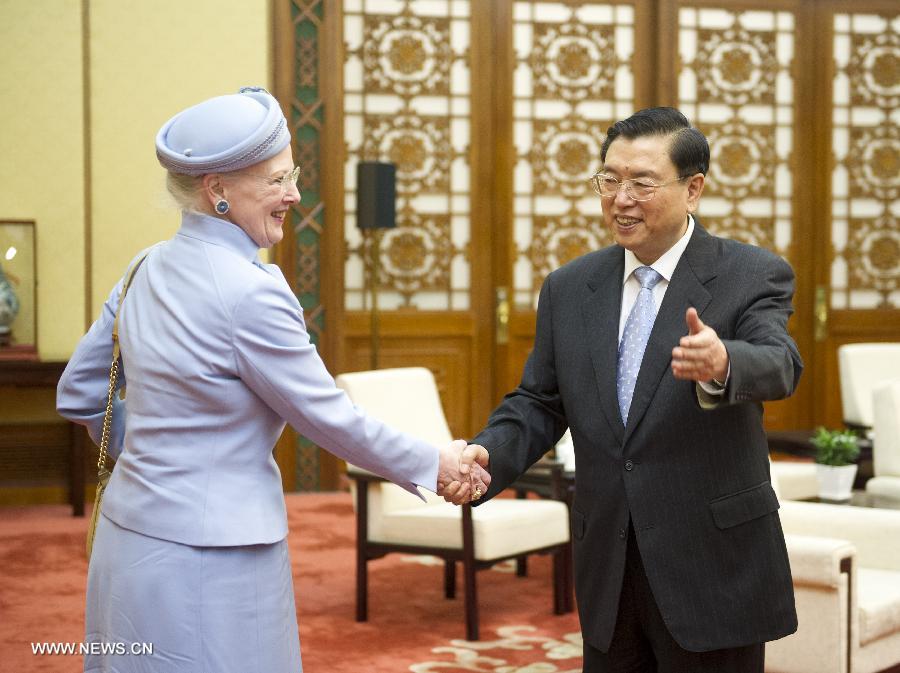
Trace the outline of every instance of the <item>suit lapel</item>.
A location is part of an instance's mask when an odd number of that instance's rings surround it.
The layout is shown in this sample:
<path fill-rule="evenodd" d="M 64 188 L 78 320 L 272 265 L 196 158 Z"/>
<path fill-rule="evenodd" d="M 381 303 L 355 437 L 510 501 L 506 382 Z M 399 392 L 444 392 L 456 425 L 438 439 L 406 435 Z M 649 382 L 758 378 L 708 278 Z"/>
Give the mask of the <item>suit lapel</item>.
<path fill-rule="evenodd" d="M 661 379 L 670 368 L 672 350 L 687 332 L 685 313 L 689 307 L 694 307 L 701 316 L 712 298 L 704 284 L 715 276 L 714 252 L 714 240 L 697 222 L 690 242 L 676 267 L 657 315 L 642 361 L 629 412 L 628 424 L 625 429 L 623 441 L 627 442 L 647 411 L 653 397 L 659 387 Z"/>
<path fill-rule="evenodd" d="M 588 293 L 582 307 L 583 319 L 601 402 L 601 409 L 605 416 L 618 444 L 622 442 L 624 430 L 621 420 L 616 392 L 616 376 L 619 316 L 621 310 L 622 278 L 624 271 L 624 250 L 617 246 L 606 251 L 599 257 L 596 269 L 587 281 Z"/>

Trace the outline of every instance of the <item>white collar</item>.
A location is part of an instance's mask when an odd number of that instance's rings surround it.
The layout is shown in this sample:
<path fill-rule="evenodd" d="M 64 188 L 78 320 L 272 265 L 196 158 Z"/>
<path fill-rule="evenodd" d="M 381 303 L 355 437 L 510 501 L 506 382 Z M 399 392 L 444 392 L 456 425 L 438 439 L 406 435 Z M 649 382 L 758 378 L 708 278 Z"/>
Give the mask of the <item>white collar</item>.
<path fill-rule="evenodd" d="M 682 237 L 668 250 L 662 256 L 649 266 L 659 273 L 665 280 L 669 282 L 680 259 L 689 242 L 694 229 L 694 220 L 688 213 L 688 226 Z M 624 267 L 623 284 L 628 279 L 636 268 L 646 265 L 639 260 L 631 250 L 625 249 L 624 254 Z"/>

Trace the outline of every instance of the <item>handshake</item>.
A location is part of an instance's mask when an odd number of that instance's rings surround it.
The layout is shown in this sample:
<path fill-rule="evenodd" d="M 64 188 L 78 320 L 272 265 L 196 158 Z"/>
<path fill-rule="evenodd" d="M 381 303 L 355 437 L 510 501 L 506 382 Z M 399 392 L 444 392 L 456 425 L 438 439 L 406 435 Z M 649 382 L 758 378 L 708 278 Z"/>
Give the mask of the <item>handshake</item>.
<path fill-rule="evenodd" d="M 488 451 L 481 445 L 467 445 L 464 440 L 455 440 L 440 450 L 439 464 L 436 493 L 447 501 L 457 505 L 465 504 L 478 499 L 486 493 L 492 479 L 487 469 L 489 461 Z"/>

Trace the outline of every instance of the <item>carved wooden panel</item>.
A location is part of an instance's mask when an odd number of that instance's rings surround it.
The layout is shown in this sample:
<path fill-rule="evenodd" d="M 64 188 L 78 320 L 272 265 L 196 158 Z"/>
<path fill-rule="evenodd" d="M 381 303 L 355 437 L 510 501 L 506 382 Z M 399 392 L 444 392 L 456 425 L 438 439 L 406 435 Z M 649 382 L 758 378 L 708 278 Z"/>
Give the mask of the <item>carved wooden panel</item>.
<path fill-rule="evenodd" d="M 600 168 L 600 150 L 607 128 L 616 120 L 634 112 L 634 53 L 635 11 L 633 5 L 591 2 L 537 2 L 520 0 L 513 3 L 513 44 L 515 60 L 513 78 L 513 139 L 515 154 L 513 185 L 513 233 L 515 252 L 513 275 L 513 299 L 517 309 L 535 309 L 540 286 L 549 272 L 578 256 L 613 242 L 603 225 L 599 200 L 588 185 L 588 178 Z"/>
<path fill-rule="evenodd" d="M 839 13 L 833 17 L 833 53 L 834 63 L 832 121 L 832 225 L 831 308 L 854 310 L 900 308 L 900 16 Z"/>
<path fill-rule="evenodd" d="M 470 144 L 470 2 L 461 0 L 422 2 L 410 0 L 351 0 L 344 2 L 344 127 L 346 143 L 345 166 L 345 309 L 356 310 L 369 308 L 368 277 L 364 270 L 374 238 L 362 238 L 356 226 L 355 168 L 359 161 L 389 161 L 397 166 L 397 228 L 384 232 L 379 245 L 379 309 L 414 308 L 436 310 L 465 310 L 470 308 L 470 169 L 468 156 Z"/>
<path fill-rule="evenodd" d="M 793 237 L 793 216 L 792 201 L 795 177 L 791 164 L 795 146 L 793 106 L 795 101 L 795 78 L 792 69 L 796 50 L 794 13 L 787 11 L 749 11 L 710 7 L 681 6 L 678 13 L 678 106 L 708 138 L 711 152 L 711 164 L 699 214 L 701 223 L 713 233 L 761 246 L 788 257 Z"/>

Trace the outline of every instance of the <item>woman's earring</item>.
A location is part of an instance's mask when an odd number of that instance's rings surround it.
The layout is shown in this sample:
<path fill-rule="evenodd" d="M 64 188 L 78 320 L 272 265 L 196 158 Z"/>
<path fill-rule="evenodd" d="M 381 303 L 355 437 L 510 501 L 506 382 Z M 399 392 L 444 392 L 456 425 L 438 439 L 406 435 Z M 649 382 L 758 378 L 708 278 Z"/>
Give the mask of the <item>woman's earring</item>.
<path fill-rule="evenodd" d="M 222 198 L 216 202 L 215 207 L 215 211 L 221 215 L 227 214 L 230 208 L 230 205 L 226 199 Z"/>

